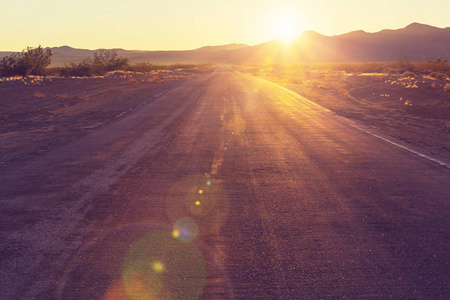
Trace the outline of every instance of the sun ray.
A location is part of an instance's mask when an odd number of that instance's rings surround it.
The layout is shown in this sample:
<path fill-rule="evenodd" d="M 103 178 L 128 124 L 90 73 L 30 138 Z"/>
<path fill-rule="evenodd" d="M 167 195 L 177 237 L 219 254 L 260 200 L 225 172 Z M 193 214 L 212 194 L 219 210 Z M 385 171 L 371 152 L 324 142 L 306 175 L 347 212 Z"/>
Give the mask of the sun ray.
<path fill-rule="evenodd" d="M 281 9 L 276 11 L 271 15 L 270 20 L 270 31 L 273 38 L 281 40 L 287 43 L 291 42 L 294 39 L 301 34 L 304 29 L 303 21 L 302 17 L 289 10 L 285 9 Z"/>

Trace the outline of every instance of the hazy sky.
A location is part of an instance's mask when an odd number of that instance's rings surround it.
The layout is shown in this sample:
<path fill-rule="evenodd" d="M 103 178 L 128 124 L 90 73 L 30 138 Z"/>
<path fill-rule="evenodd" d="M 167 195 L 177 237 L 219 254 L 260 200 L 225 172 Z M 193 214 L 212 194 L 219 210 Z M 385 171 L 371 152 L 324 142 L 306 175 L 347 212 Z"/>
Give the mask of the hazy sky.
<path fill-rule="evenodd" d="M 208 45 L 218 45 L 232 43 L 258 44 L 289 35 L 297 35 L 306 30 L 313 30 L 326 35 L 335 35 L 361 29 L 370 32 L 374 32 L 384 29 L 399 29 L 413 22 L 423 23 L 439 27 L 450 27 L 450 0 L 276 0 L 129 0 L 0 0 L 0 51 L 20 51 L 28 45 L 49 47 L 67 45 L 78 48 L 94 49 L 103 48 L 118 48 L 142 50 L 171 50 L 192 49 Z"/>

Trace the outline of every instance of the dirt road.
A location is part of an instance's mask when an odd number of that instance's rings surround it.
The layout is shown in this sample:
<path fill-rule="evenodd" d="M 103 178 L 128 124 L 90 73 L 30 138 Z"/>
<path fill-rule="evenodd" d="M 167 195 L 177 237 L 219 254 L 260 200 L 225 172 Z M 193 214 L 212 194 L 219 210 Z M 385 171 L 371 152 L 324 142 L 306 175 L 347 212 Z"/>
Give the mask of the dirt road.
<path fill-rule="evenodd" d="M 24 161 L 11 162 L 0 169 L 0 230 L 0 299 L 213 299 L 390 298 L 449 298 L 449 217 L 450 173 L 449 168 L 399 148 L 345 123 L 310 103 L 269 82 L 233 71 L 224 67 L 209 75 L 190 80 L 158 97 L 115 121 Z"/>

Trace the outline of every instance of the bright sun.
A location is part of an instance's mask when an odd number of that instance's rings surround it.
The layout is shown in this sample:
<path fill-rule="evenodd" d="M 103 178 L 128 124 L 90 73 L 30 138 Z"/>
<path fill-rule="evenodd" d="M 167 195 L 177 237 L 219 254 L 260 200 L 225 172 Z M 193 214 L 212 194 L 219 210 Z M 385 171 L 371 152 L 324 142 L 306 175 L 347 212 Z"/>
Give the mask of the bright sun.
<path fill-rule="evenodd" d="M 280 17 L 274 24 L 275 28 L 274 28 L 276 36 L 280 39 L 285 42 L 290 42 L 299 35 L 300 35 L 300 25 L 298 21 L 292 18 L 290 18 L 286 16 L 287 17 Z"/>
<path fill-rule="evenodd" d="M 279 39 L 287 43 L 291 42 L 291 41 L 302 33 L 303 25 L 302 19 L 303 19 L 301 15 L 293 9 L 288 10 L 285 6 L 284 8 L 280 8 L 271 10 L 267 25 L 270 26 L 270 32 L 271 38 Z"/>

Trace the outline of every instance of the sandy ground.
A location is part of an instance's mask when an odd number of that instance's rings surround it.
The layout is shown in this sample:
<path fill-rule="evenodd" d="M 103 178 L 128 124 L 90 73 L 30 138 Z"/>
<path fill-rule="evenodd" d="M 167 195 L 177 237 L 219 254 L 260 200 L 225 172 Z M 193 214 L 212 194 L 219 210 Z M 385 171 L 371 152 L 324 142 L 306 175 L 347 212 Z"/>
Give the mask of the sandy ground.
<path fill-rule="evenodd" d="M 194 69 L 194 70 L 156 71 L 148 74 L 120 72 L 110 73 L 103 77 L 79 78 L 30 77 L 26 78 L 0 78 L 0 165 L 5 164 L 13 160 L 24 160 L 34 155 L 38 155 L 59 144 L 91 131 L 96 128 L 121 117 L 160 96 L 186 80 L 212 71 L 208 69 Z"/>
<path fill-rule="evenodd" d="M 312 70 L 298 70 L 275 68 L 260 69 L 239 67 L 239 71 L 244 71 L 279 84 L 331 110 L 342 117 L 352 120 L 373 132 L 405 145 L 414 150 L 448 163 L 450 162 L 450 91 L 445 92 L 445 86 L 450 86 L 450 79 L 436 79 L 423 75 L 414 75 L 414 77 L 407 77 L 399 74 L 389 75 L 384 73 L 376 74 L 352 74 L 336 71 Z"/>

